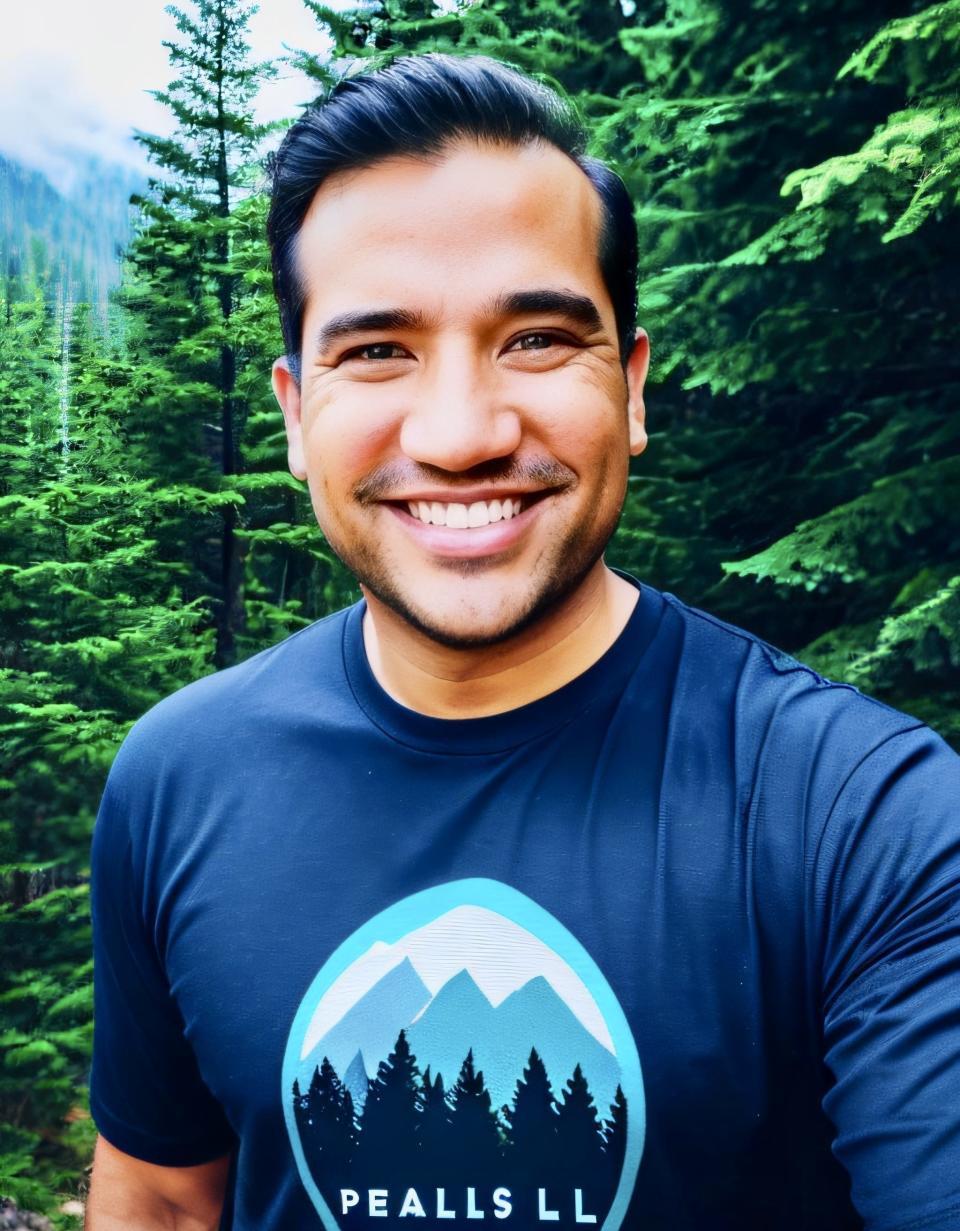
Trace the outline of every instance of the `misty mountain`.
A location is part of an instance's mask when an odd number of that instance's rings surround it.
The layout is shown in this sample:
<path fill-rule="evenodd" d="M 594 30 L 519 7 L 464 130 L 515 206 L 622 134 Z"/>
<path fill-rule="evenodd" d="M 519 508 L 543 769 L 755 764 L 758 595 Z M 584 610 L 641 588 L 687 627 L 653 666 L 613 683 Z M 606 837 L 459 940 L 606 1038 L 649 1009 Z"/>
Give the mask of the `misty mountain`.
<path fill-rule="evenodd" d="M 408 1040 L 422 1072 L 429 1064 L 433 1075 L 440 1074 L 447 1089 L 454 1083 L 467 1052 L 472 1047 L 477 1068 L 483 1069 L 486 1077 L 487 1058 L 495 1050 L 498 1031 L 496 1010 L 467 971 L 463 969 L 442 986 L 422 1015 L 408 1030 Z"/>
<path fill-rule="evenodd" d="M 495 1108 L 511 1102 L 517 1081 L 534 1046 L 542 1058 L 557 1097 L 579 1062 L 600 1110 L 604 1115 L 621 1078 L 618 1060 L 590 1034 L 545 978 L 536 976 L 507 997 L 496 1009 L 492 1006 L 466 971 L 461 972 L 441 988 L 419 1019 L 408 1029 L 408 1039 L 421 1071 L 429 1064 L 433 1073 L 441 1072 L 447 1089 L 455 1081 L 466 1052 L 472 1047 L 476 1068 L 482 1071 Z"/>
<path fill-rule="evenodd" d="M 303 1073 L 307 1079 L 315 1066 L 325 1055 L 342 1078 L 359 1050 L 367 1063 L 372 1066 L 371 1076 L 375 1075 L 380 1060 L 387 1057 L 396 1041 L 400 1029 L 405 1028 L 430 1000 L 430 992 L 407 957 L 382 977 L 320 1040 L 304 1062 Z"/>
<path fill-rule="evenodd" d="M 43 175 L 0 154 L 0 274 L 5 282 L 7 295 L 13 299 L 32 292 L 29 287 L 37 282 L 52 301 L 61 293 L 68 299 L 104 304 L 109 291 L 120 279 L 120 256 L 132 237 L 135 212 L 129 201 L 132 193 L 145 191 L 146 181 L 127 167 L 106 165 L 92 158 L 80 166 L 69 197 L 56 190 Z"/>
<path fill-rule="evenodd" d="M 606 1114 L 621 1076 L 618 1061 L 582 1024 L 544 976 L 534 977 L 494 1007 L 465 968 L 448 980 L 433 997 L 407 958 L 381 978 L 314 1047 L 302 1066 L 301 1079 L 307 1082 L 314 1067 L 325 1055 L 342 1078 L 349 1072 L 351 1092 L 358 1086 L 358 1051 L 369 1077 L 375 1077 L 379 1062 L 387 1058 L 403 1028 L 421 1073 L 429 1066 L 433 1075 L 440 1073 L 447 1090 L 455 1082 L 467 1052 L 472 1048 L 476 1068 L 482 1071 L 495 1108 L 509 1103 L 533 1047 L 539 1052 L 558 1098 L 577 1064 L 581 1065 L 601 1116 Z"/>

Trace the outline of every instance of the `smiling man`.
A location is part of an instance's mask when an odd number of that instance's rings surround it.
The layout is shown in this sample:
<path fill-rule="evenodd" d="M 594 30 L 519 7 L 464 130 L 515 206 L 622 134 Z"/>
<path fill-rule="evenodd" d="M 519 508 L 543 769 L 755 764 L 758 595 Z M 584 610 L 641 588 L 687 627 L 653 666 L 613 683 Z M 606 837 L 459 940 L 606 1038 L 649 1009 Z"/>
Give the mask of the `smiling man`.
<path fill-rule="evenodd" d="M 616 175 L 584 154 L 584 132 L 553 93 L 490 59 L 426 56 L 347 79 L 290 130 L 275 161 L 270 237 L 287 354 L 273 367 L 294 476 L 306 480 L 323 534 L 360 581 L 364 599 L 239 666 L 185 688 L 137 723 L 112 768 L 93 843 L 96 1026 L 91 1105 L 100 1133 L 88 1217 L 90 1229 L 224 1226 L 244 1231 L 505 1222 L 512 1226 L 829 1231 L 960 1228 L 960 847 L 958 759 L 923 725 L 820 677 L 756 639 L 609 569 L 602 558 L 624 502 L 629 456 L 643 451 L 647 336 L 635 328 L 636 236 L 630 203 Z"/>
<path fill-rule="evenodd" d="M 297 232 L 295 258 L 304 304 L 300 348 L 275 366 L 275 387 L 286 418 L 292 472 L 308 480 L 318 519 L 330 543 L 363 584 L 371 617 L 364 623 L 368 649 L 388 690 L 414 709 L 439 714 L 495 712 L 541 695 L 545 681 L 554 688 L 585 669 L 614 640 L 636 602 L 637 589 L 605 568 L 600 560 L 622 508 L 629 454 L 644 446 L 642 391 L 648 356 L 647 338 L 629 336 L 623 357 L 615 314 L 598 259 L 603 206 L 590 180 L 570 157 L 552 144 L 509 145 L 453 132 L 442 152 L 431 157 L 387 156 L 361 172 L 340 171 L 317 190 Z"/>

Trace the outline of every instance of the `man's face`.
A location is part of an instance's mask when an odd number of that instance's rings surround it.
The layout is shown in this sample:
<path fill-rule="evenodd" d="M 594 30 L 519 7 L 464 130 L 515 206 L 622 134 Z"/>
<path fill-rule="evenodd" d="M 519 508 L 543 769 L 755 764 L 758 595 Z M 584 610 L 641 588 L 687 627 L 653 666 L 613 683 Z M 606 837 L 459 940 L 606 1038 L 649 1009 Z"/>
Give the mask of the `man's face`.
<path fill-rule="evenodd" d="M 333 548 L 375 600 L 439 643 L 464 647 L 498 643 L 572 595 L 596 566 L 617 522 L 625 490 L 629 454 L 644 447 L 642 389 L 648 350 L 642 335 L 623 377 L 613 310 L 599 267 L 600 202 L 588 179 L 554 146 L 503 147 L 464 142 L 430 162 L 401 157 L 331 177 L 316 194 L 299 235 L 298 262 L 306 293 L 300 385 L 279 360 L 273 382 L 286 419 L 291 472 L 308 481 L 317 520 Z"/>

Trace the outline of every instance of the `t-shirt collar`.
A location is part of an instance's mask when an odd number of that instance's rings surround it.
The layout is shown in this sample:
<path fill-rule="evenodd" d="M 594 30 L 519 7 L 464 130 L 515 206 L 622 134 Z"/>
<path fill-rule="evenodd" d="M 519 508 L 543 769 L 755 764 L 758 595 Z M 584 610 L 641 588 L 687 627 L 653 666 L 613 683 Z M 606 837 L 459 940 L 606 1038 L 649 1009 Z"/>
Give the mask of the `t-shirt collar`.
<path fill-rule="evenodd" d="M 584 715 L 585 711 L 612 693 L 619 692 L 641 662 L 664 612 L 662 595 L 624 573 L 618 573 L 641 591 L 639 598 L 624 629 L 606 652 L 587 670 L 558 689 L 521 707 L 486 717 L 454 719 L 426 716 L 399 703 L 382 688 L 371 670 L 364 647 L 362 621 L 367 606 L 362 600 L 349 610 L 343 626 L 343 659 L 345 672 L 356 701 L 373 724 L 394 741 L 422 750 L 447 755 L 479 755 L 506 751 L 547 734 Z"/>

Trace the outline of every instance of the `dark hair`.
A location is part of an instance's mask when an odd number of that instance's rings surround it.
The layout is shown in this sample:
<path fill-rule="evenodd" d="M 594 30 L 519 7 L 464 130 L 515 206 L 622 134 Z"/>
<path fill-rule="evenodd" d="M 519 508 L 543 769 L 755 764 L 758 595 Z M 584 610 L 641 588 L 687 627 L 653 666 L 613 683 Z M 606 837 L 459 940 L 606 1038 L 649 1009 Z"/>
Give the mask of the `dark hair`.
<path fill-rule="evenodd" d="M 515 69 L 487 57 L 434 54 L 397 58 L 386 66 L 344 78 L 290 128 L 268 166 L 273 186 L 267 228 L 272 258 L 274 285 L 288 357 L 300 360 L 304 290 L 296 264 L 296 239 L 315 192 L 330 174 L 370 165 L 392 156 L 433 156 L 457 138 L 468 137 L 508 146 L 544 141 L 566 153 L 583 171 L 601 198 L 602 212 L 599 259 L 602 275 L 613 305 L 623 363 L 633 347 L 636 310 L 637 236 L 631 200 L 620 177 L 606 164 L 585 154 L 587 131 L 572 106 L 557 93 Z"/>

